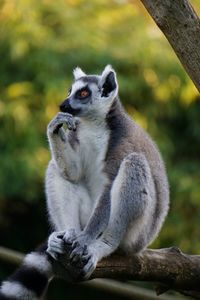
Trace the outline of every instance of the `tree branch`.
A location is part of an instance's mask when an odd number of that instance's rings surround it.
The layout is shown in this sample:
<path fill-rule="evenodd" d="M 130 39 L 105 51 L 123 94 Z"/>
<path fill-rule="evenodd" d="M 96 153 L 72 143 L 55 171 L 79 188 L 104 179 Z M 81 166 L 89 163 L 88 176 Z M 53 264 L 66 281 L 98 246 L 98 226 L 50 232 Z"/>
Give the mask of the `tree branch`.
<path fill-rule="evenodd" d="M 171 247 L 171 248 L 151 250 L 150 248 L 137 255 L 127 256 L 116 254 L 114 254 L 104 259 L 100 262 L 98 264 L 90 279 L 99 278 L 104 278 L 115 279 L 125 281 L 130 280 L 141 281 L 156 282 L 158 285 L 156 289 L 157 294 L 163 293 L 170 289 L 176 290 L 185 295 L 192 295 L 195 299 L 200 299 L 200 255 L 189 255 L 182 253 L 177 247 Z M 10 262 L 19 265 L 22 261 L 24 255 L 18 252 L 2 247 L 0 247 L 0 260 Z M 62 255 L 59 260 L 58 269 L 56 266 L 56 275 L 64 279 L 68 277 L 65 272 L 72 266 L 69 266 L 69 260 L 68 255 Z M 100 289 L 103 283 L 96 281 L 90 283 L 88 282 L 83 284 L 94 286 L 99 286 Z M 123 286 L 118 282 L 119 288 L 123 290 Z M 128 294 L 134 295 L 133 291 L 129 290 Z M 150 296 L 153 300 L 153 295 Z"/>
<path fill-rule="evenodd" d="M 92 277 L 102 277 L 124 279 L 159 282 L 170 288 L 177 290 L 192 290 L 200 292 L 200 255 L 189 255 L 182 253 L 177 247 L 171 247 L 171 248 L 152 250 L 148 249 L 141 253 L 131 257 L 123 257 L 113 256 L 99 263 Z"/>
<path fill-rule="evenodd" d="M 24 257 L 24 256 L 25 255 L 20 252 L 13 250 L 0 246 L 0 260 L 3 261 L 13 264 L 18 266 L 22 261 Z"/>
<path fill-rule="evenodd" d="M 194 83 L 199 92 L 200 92 L 200 26 L 200 21 L 196 13 L 190 3 L 186 0 L 141 0 L 141 1 L 149 13 L 168 40 L 175 52 L 186 71 Z"/>
<path fill-rule="evenodd" d="M 189 255 L 182 253 L 177 247 L 172 247 L 170 248 L 153 250 L 147 249 L 138 255 L 128 256 L 122 256 L 114 254 L 98 263 L 97 267 L 93 273 L 90 279 L 97 278 L 108 278 L 120 280 L 130 280 L 143 281 L 156 282 L 159 284 L 156 290 L 157 294 L 161 294 L 170 289 L 176 290 L 185 295 L 191 295 L 199 300 L 200 294 L 200 255 Z M 58 260 L 67 270 L 69 267 L 68 259 L 63 256 Z M 57 274 L 60 277 L 65 278 L 65 274 L 59 270 Z"/>
<path fill-rule="evenodd" d="M 112 280 L 104 279 L 94 279 L 96 280 L 91 280 L 79 283 L 84 286 L 90 288 L 97 290 L 104 291 L 108 293 L 122 297 L 125 299 L 150 300 L 156 300 L 158 299 L 154 292 L 148 289 L 143 288 L 135 286 L 131 284 L 127 284 Z M 0 246 L 0 261 L 3 261 L 18 266 L 21 264 L 23 259 L 25 255 L 19 252 L 3 247 Z M 159 297 L 159 300 L 178 300 L 177 296 L 175 297 L 167 295 L 168 296 L 163 296 Z M 76 285 L 73 287 L 76 288 Z"/>

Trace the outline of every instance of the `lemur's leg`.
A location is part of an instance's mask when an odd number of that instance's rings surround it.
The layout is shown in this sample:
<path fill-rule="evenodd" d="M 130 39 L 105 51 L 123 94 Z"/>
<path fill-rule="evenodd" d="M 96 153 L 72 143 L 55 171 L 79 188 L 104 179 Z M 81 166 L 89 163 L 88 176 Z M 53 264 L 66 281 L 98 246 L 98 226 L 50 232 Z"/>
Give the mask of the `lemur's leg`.
<path fill-rule="evenodd" d="M 108 225 L 102 236 L 97 239 L 87 247 L 90 255 L 88 262 L 83 269 L 83 275 L 87 278 L 96 267 L 97 262 L 114 251 L 119 246 L 122 241 L 136 252 L 142 250 L 147 244 L 149 242 L 147 237 L 149 225 L 148 222 L 152 222 L 151 218 L 155 207 L 155 191 L 152 177 L 148 163 L 144 155 L 135 153 L 128 155 L 122 162 L 118 174 L 113 183 L 111 193 L 111 211 Z M 71 254 L 72 260 L 81 260 L 80 246 L 75 241 L 74 245 L 74 249 Z M 99 210 L 98 217 L 103 218 L 104 217 Z M 131 235 L 128 235 L 131 230 Z M 140 239 L 140 244 L 137 243 Z"/>
<path fill-rule="evenodd" d="M 48 242 L 48 253 L 56 259 L 57 255 L 65 252 L 64 245 L 62 238 L 64 234 L 70 238 L 74 236 L 74 232 L 79 233 L 83 229 L 83 225 L 81 221 L 80 209 L 82 204 L 83 203 L 89 207 L 91 206 L 91 200 L 87 190 L 84 186 L 78 183 L 74 183 L 67 180 L 63 178 L 53 160 L 49 165 L 47 170 L 46 183 L 46 191 L 48 210 L 51 222 L 54 226 L 55 231 L 50 236 Z"/>
<path fill-rule="evenodd" d="M 47 133 L 49 140 L 52 157 L 52 160 L 48 166 L 46 180 L 46 189 L 48 209 L 52 224 L 54 224 L 55 231 L 49 236 L 48 243 L 47 253 L 56 260 L 58 259 L 60 254 L 64 254 L 72 249 L 63 243 L 63 236 L 67 237 L 69 241 L 75 236 L 75 232 L 80 233 L 82 225 L 80 221 L 80 206 L 82 201 L 87 203 L 91 200 L 86 189 L 81 184 L 77 183 L 81 173 L 79 149 L 79 144 L 75 133 L 66 131 L 61 127 L 65 123 L 70 131 L 75 131 L 77 124 L 72 115 L 65 113 L 59 112 L 55 118 L 48 125 Z M 83 250 L 83 262 L 85 252 Z M 76 272 L 74 268 L 74 277 Z"/>
<path fill-rule="evenodd" d="M 79 177 L 80 173 L 80 167 L 78 151 L 78 142 L 76 138 L 76 135 L 69 132 L 71 130 L 75 131 L 77 126 L 77 122 L 71 114 L 59 112 L 51 121 L 48 126 L 47 130 L 47 134 L 49 141 L 52 158 L 59 170 L 60 174 L 71 181 L 77 181 Z M 63 124 L 66 124 L 69 130 L 66 131 L 62 128 Z"/>
<path fill-rule="evenodd" d="M 80 175 L 80 170 L 79 157 L 77 154 L 77 149 L 78 145 L 73 145 L 76 140 L 75 135 L 71 133 L 71 139 L 69 138 L 70 130 L 76 130 L 76 125 L 75 120 L 72 115 L 65 113 L 59 112 L 51 121 L 48 126 L 47 131 L 52 157 L 52 159 L 47 169 L 46 184 L 46 188 L 48 208 L 52 223 L 55 225 L 56 231 L 51 234 L 48 241 L 48 253 L 55 258 L 57 254 L 63 252 L 63 243 L 62 238 L 64 231 L 73 228 L 80 231 L 79 224 L 75 224 L 79 221 L 78 212 L 78 203 L 79 199 L 76 199 L 76 191 L 80 188 L 72 183 L 77 181 Z M 66 131 L 62 128 L 63 124 L 66 124 L 69 130 Z M 75 139 L 72 146 L 72 136 Z"/>
<path fill-rule="evenodd" d="M 92 210 L 91 199 L 86 188 L 80 184 L 71 182 L 63 178 L 53 160 L 51 161 L 47 169 L 46 184 L 46 189 L 48 210 L 50 218 L 55 230 L 48 238 L 48 245 L 47 252 L 54 260 L 58 260 L 58 262 L 53 264 L 54 268 L 54 271 L 59 270 L 59 274 L 64 272 L 65 278 L 69 278 L 70 281 L 80 277 L 80 271 L 87 262 L 88 260 L 88 252 L 86 248 L 83 251 L 81 261 L 75 265 L 71 263 L 70 257 L 71 251 L 71 245 L 67 245 L 64 241 L 63 236 L 69 241 L 73 240 L 76 235 L 74 234 L 79 234 L 84 227 L 84 221 L 81 211 L 82 205 L 85 205 Z M 69 258 L 68 270 L 62 268 L 62 265 L 59 265 L 59 256 L 65 253 L 65 259 Z"/>

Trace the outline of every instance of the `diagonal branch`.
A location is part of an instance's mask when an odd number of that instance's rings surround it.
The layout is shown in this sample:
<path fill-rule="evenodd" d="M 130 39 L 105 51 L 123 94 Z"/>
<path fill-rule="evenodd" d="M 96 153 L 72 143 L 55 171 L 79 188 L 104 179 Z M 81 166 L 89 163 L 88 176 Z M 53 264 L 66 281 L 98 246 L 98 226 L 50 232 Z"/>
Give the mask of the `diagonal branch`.
<path fill-rule="evenodd" d="M 199 92 L 200 92 L 200 26 L 200 21 L 196 13 L 190 3 L 186 0 L 141 0 L 141 1 L 155 22 L 164 34 L 168 40 L 175 52 L 186 71 L 194 83 Z"/>

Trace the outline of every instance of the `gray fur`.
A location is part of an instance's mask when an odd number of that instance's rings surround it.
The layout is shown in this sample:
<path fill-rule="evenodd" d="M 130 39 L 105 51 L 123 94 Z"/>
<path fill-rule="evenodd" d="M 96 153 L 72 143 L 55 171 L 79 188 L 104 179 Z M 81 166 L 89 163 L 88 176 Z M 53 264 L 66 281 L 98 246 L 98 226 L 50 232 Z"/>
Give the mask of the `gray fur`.
<path fill-rule="evenodd" d="M 45 245 L 40 249 L 27 255 L 21 268 L 9 279 L 3 283 L 0 289 L 0 298 L 29 300 L 41 297 L 46 288 L 48 280 L 53 275 L 52 260 L 57 260 L 60 254 L 65 253 L 71 263 L 68 271 L 65 275 L 69 281 L 82 277 L 88 278 L 96 266 L 97 262 L 117 249 L 127 252 L 138 253 L 148 246 L 156 237 L 161 228 L 168 211 L 169 199 L 169 189 L 164 164 L 157 147 L 152 140 L 125 112 L 118 97 L 118 87 L 115 71 L 108 65 L 100 75 L 86 75 L 79 67 L 74 70 L 74 82 L 67 99 L 61 106 L 61 111 L 50 122 L 47 129 L 47 133 L 52 157 L 46 172 L 46 190 L 49 219 L 54 232 L 49 236 L 47 250 Z M 87 86 L 90 94 L 82 99 L 77 91 Z M 67 124 L 67 129 L 63 129 L 63 124 Z M 31 281 L 24 280 L 27 276 Z"/>
<path fill-rule="evenodd" d="M 46 176 L 46 189 L 48 208 L 50 219 L 54 226 L 55 231 L 62 232 L 62 241 L 56 242 L 58 234 L 54 233 L 50 236 L 48 252 L 55 258 L 57 254 L 63 251 L 63 242 L 69 246 L 69 255 L 74 268 L 82 266 L 82 274 L 87 278 L 94 269 L 97 263 L 101 258 L 110 254 L 119 247 L 124 251 L 139 252 L 149 245 L 156 237 L 161 228 L 168 211 L 169 199 L 169 191 L 167 178 L 163 161 L 155 144 L 151 139 L 125 112 L 118 97 L 118 88 L 115 71 L 108 65 L 101 75 L 86 75 L 79 67 L 74 71 L 75 79 L 69 100 L 75 115 L 70 117 L 67 113 L 59 113 L 50 124 L 47 131 L 52 157 Z M 82 102 L 75 97 L 76 90 L 87 84 L 92 92 L 90 101 Z M 114 83 L 107 82 L 109 72 L 113 72 Z M 68 130 L 64 131 L 60 126 L 64 123 L 68 123 Z M 69 131 L 73 126 L 76 131 Z M 103 94 L 104 88 L 108 90 Z M 75 122 L 71 123 L 73 117 Z"/>
<path fill-rule="evenodd" d="M 99 82 L 99 78 L 95 75 L 87 75 L 89 76 L 85 76 L 80 78 L 83 82 L 91 84 L 92 83 L 96 84 L 97 86 Z"/>

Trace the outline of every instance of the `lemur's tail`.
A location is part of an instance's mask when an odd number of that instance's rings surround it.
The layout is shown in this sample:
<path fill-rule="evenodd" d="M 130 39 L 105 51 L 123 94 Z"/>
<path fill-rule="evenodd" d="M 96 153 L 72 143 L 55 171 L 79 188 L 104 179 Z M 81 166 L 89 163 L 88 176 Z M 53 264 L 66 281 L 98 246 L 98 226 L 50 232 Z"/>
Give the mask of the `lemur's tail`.
<path fill-rule="evenodd" d="M 0 289 L 0 300 L 30 300 L 34 299 L 34 300 L 38 299 L 42 296 L 46 289 L 48 284 L 49 279 L 53 276 L 51 263 L 50 259 L 46 253 L 46 249 L 47 247 L 46 243 L 39 247 L 33 252 L 27 255 L 26 255 L 20 268 L 17 269 L 16 272 L 11 275 L 6 281 L 2 282 Z"/>

